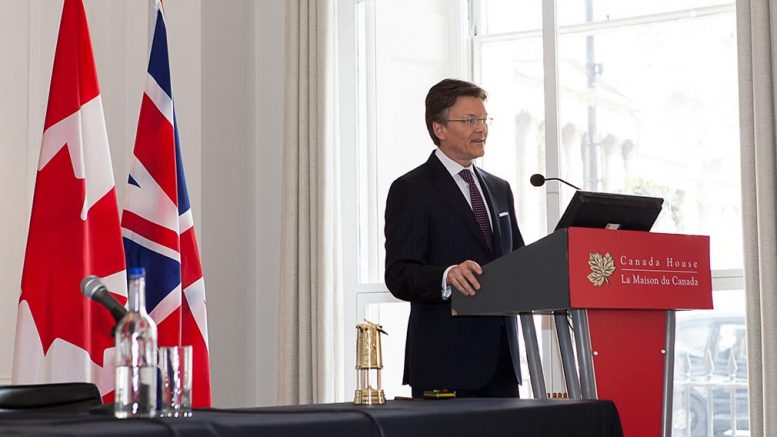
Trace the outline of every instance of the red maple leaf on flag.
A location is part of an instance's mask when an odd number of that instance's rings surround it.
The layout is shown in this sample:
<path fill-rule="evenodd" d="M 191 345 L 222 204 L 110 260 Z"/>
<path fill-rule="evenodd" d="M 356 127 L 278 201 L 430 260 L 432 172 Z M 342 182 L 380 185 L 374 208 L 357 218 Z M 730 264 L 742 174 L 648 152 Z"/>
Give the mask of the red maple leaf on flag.
<path fill-rule="evenodd" d="M 109 276 L 123 265 L 123 252 L 114 250 L 121 242 L 116 230 L 119 226 L 115 191 L 112 191 L 90 208 L 87 221 L 83 221 L 80 217 L 85 195 L 84 181 L 76 179 L 67 147 L 63 147 L 38 175 L 36 186 L 36 199 L 42 195 L 46 199 L 33 204 L 22 285 L 22 300 L 27 300 L 36 323 L 45 354 L 56 337 L 87 350 L 95 364 L 103 366 L 103 350 L 113 346 L 114 341 L 110 334 L 114 321 L 106 309 L 83 296 L 79 284 L 85 275 Z M 113 240 L 114 244 L 106 245 Z"/>

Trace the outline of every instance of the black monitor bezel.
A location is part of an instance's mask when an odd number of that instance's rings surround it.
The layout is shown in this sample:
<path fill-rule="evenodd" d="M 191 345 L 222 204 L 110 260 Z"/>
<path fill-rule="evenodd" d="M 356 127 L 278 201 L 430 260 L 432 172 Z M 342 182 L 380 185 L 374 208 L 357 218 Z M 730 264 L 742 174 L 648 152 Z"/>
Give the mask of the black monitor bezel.
<path fill-rule="evenodd" d="M 640 231 L 649 231 L 652 227 L 661 211 L 664 200 L 662 198 L 614 193 L 593 192 L 580 190 L 576 192 L 556 226 L 556 230 L 573 227 L 605 228 L 609 225 L 619 225 L 616 229 Z"/>

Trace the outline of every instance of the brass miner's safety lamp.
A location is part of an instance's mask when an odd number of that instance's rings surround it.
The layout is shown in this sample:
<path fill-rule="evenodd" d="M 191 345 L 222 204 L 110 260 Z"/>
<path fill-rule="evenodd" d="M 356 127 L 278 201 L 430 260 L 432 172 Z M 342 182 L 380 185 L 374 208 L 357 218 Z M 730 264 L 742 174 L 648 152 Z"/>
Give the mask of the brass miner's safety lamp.
<path fill-rule="evenodd" d="M 380 337 L 380 333 L 387 334 L 380 325 L 366 321 L 357 325 L 356 363 L 357 377 L 357 385 L 354 403 L 358 405 L 381 405 L 385 403 L 385 395 L 382 387 L 381 372 L 383 367 Z M 374 389 L 372 384 L 373 380 L 370 376 L 375 374 L 375 384 Z"/>

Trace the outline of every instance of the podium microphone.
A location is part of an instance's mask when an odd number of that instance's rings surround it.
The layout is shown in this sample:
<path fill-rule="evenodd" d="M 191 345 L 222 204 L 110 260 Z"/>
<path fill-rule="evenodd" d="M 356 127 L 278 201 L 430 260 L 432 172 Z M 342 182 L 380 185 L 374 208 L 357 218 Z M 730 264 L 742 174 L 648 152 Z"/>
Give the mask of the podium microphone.
<path fill-rule="evenodd" d="M 127 314 L 127 310 L 114 298 L 110 294 L 105 286 L 97 276 L 89 275 L 82 280 L 80 286 L 82 293 L 88 298 L 97 302 L 109 310 L 111 314 L 117 323 Z"/>
<path fill-rule="evenodd" d="M 551 177 L 547 178 L 540 174 L 535 174 L 530 177 L 530 182 L 533 186 L 537 187 L 541 187 L 547 181 L 555 180 L 563 183 L 579 191 L 582 189 L 560 178 Z"/>

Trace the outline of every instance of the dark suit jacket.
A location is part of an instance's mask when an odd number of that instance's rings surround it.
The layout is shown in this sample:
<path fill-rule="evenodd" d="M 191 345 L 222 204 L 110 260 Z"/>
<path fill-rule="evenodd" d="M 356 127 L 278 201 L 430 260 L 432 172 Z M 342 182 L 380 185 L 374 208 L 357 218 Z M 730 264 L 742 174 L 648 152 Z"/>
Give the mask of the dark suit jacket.
<path fill-rule="evenodd" d="M 442 276 L 446 268 L 469 259 L 483 265 L 524 245 L 516 220 L 513 195 L 507 182 L 480 169 L 475 169 L 492 218 L 494 238 L 494 253 L 490 254 L 470 206 L 448 171 L 433 152 L 428 161 L 394 181 L 389 190 L 385 215 L 386 257 L 385 283 L 395 297 L 411 303 L 406 345 L 403 383 L 422 389 L 477 389 L 487 384 L 495 373 L 501 335 L 504 330 L 510 343 L 514 368 L 520 382 L 517 333 L 514 317 L 451 316 L 451 301 L 443 301 L 441 294 Z"/>

